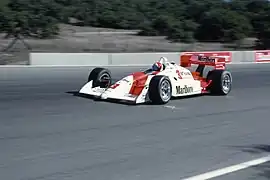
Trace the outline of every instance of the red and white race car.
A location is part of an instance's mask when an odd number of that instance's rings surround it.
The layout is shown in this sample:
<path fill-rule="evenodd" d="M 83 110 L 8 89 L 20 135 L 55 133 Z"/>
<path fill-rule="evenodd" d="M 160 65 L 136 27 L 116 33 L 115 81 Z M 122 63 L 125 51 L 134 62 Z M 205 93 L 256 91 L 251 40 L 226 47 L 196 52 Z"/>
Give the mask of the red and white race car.
<path fill-rule="evenodd" d="M 221 57 L 216 57 L 204 56 L 189 54 L 185 54 L 180 57 L 180 65 L 178 65 L 173 62 L 169 62 L 166 57 L 161 57 L 160 60 L 154 63 L 152 67 L 141 72 L 135 72 L 121 79 L 114 83 L 112 83 L 112 79 L 110 71 L 104 68 L 96 68 L 92 70 L 88 78 L 88 82 L 80 89 L 79 93 L 93 96 L 100 99 L 106 99 L 130 101 L 136 104 L 149 102 L 156 104 L 164 104 L 169 102 L 172 97 L 177 97 L 209 93 L 219 95 L 226 95 L 231 91 L 232 85 L 232 76 L 230 72 L 226 70 L 225 58 Z M 209 71 L 206 77 L 203 77 L 203 73 L 205 69 L 205 66 L 211 66 L 215 68 Z M 197 69 L 194 71 L 187 69 L 193 65 L 198 65 Z"/>

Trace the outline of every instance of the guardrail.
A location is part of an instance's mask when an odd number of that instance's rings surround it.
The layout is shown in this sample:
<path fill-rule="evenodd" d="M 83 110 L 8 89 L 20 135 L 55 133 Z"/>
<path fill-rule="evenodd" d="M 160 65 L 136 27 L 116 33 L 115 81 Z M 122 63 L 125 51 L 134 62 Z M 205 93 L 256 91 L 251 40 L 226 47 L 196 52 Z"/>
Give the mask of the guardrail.
<path fill-rule="evenodd" d="M 82 66 L 108 66 L 113 65 L 118 66 L 125 65 L 123 66 L 142 65 L 149 65 L 162 56 L 166 57 L 171 61 L 179 62 L 181 54 L 188 52 L 174 52 L 170 53 L 162 52 L 157 53 L 30 53 L 29 56 L 30 61 L 30 65 L 53 66 L 71 66 L 75 65 Z M 209 54 L 221 56 L 226 57 L 228 63 L 235 63 L 258 62 L 270 62 L 270 50 L 264 50 L 262 51 L 223 51 L 201 52 L 191 52 L 198 54 Z"/>

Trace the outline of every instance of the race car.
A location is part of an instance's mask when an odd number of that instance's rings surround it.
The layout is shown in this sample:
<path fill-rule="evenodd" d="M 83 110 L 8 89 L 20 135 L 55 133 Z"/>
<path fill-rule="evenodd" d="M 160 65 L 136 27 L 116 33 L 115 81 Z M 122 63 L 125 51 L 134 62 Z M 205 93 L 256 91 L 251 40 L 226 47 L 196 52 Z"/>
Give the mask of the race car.
<path fill-rule="evenodd" d="M 205 56 L 189 54 L 185 54 L 180 57 L 180 63 L 179 65 L 174 62 L 170 62 L 166 57 L 162 57 L 149 68 L 143 71 L 136 72 L 132 73 L 113 83 L 111 73 L 108 69 L 100 67 L 95 68 L 90 72 L 87 83 L 80 89 L 79 93 L 89 95 L 99 99 L 116 100 L 130 102 L 137 104 L 149 102 L 153 104 L 165 104 L 169 102 L 172 97 L 179 97 L 209 93 L 217 95 L 227 95 L 231 91 L 232 85 L 232 75 L 226 68 L 225 57 Z M 206 77 L 202 77 L 205 70 L 205 66 L 210 66 L 214 68 L 208 72 Z M 197 66 L 195 71 L 190 70 L 191 65 Z"/>

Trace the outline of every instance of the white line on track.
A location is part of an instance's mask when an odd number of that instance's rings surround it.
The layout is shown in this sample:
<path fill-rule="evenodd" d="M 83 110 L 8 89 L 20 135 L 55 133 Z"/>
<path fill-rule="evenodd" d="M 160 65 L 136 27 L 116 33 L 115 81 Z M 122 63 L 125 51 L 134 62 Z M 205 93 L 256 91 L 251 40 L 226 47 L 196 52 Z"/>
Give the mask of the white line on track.
<path fill-rule="evenodd" d="M 219 169 L 202 174 L 187 178 L 183 179 L 184 180 L 206 180 L 210 179 L 224 175 L 228 174 L 241 170 L 254 166 L 262 164 L 267 162 L 270 161 L 270 155 L 249 161 L 235 165 Z"/>

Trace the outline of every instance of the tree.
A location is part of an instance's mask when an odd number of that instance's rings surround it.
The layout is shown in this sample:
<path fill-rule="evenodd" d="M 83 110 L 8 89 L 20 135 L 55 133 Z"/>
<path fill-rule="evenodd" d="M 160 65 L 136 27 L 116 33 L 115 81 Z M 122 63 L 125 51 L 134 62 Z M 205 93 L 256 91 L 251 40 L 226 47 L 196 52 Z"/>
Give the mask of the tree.
<path fill-rule="evenodd" d="M 196 32 L 196 37 L 198 40 L 207 41 L 223 41 L 227 42 L 242 39 L 246 37 L 251 33 L 252 29 L 252 27 L 248 19 L 244 16 L 234 11 L 232 11 L 224 9 L 215 9 L 209 11 L 205 13 L 204 14 L 200 21 L 200 25 Z"/>
<path fill-rule="evenodd" d="M 270 10 L 269 10 L 262 13 L 254 18 L 254 26 L 256 29 L 256 37 L 258 38 L 257 47 L 257 48 L 262 49 L 266 49 L 270 48 L 270 15 L 269 17 Z"/>
<path fill-rule="evenodd" d="M 266 44 L 266 39 L 269 39 L 269 22 L 270 2 L 267 0 L 232 0 L 228 1 L 222 0 L 168 0 L 164 1 L 156 0 L 50 0 L 2 0 L 0 4 L 0 18 L 1 32 L 5 32 L 12 35 L 20 34 L 21 35 L 42 38 L 48 38 L 58 34 L 59 30 L 57 25 L 59 22 L 68 23 L 70 17 L 74 18 L 80 21 L 80 26 L 91 26 L 108 28 L 131 29 L 141 29 L 138 35 L 155 36 L 166 36 L 168 40 L 174 41 L 191 42 L 196 40 L 203 41 L 230 41 L 239 40 L 249 36 L 256 37 L 260 40 L 260 44 Z"/>
<path fill-rule="evenodd" d="M 6 7 L 1 10 L 2 17 L 1 26 L 1 32 L 7 33 L 9 36 L 12 35 L 16 37 L 20 35 L 35 37 L 40 38 L 47 38 L 58 34 L 58 30 L 59 30 L 57 25 L 59 16 L 60 8 L 57 3 L 52 3 L 45 0 L 38 1 L 32 0 L 10 0 Z"/>

